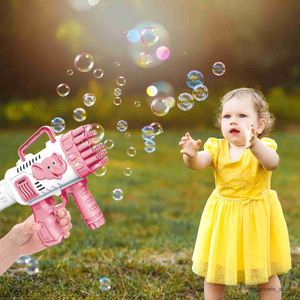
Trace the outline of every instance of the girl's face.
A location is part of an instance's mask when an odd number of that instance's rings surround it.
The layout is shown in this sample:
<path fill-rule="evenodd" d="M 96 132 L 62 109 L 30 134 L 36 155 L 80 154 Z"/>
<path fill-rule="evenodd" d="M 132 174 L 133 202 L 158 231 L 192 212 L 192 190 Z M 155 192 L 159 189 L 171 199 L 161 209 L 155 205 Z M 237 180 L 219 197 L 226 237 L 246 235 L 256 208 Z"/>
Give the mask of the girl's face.
<path fill-rule="evenodd" d="M 258 135 L 262 132 L 265 127 L 265 119 L 258 120 L 258 115 L 253 102 L 250 97 L 234 97 L 224 103 L 222 112 L 221 117 L 221 130 L 224 137 L 231 143 L 237 146 L 244 146 L 246 142 L 245 133 L 245 126 L 248 130 L 252 123 Z"/>

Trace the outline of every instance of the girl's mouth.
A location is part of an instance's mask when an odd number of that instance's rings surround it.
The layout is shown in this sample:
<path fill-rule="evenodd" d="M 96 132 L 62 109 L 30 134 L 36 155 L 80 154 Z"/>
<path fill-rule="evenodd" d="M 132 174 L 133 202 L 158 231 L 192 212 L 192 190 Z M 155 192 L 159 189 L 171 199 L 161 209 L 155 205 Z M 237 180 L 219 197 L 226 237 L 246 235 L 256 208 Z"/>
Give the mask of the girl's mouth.
<path fill-rule="evenodd" d="M 236 129 L 231 129 L 229 132 L 232 134 L 236 134 L 240 133 L 240 131 Z"/>

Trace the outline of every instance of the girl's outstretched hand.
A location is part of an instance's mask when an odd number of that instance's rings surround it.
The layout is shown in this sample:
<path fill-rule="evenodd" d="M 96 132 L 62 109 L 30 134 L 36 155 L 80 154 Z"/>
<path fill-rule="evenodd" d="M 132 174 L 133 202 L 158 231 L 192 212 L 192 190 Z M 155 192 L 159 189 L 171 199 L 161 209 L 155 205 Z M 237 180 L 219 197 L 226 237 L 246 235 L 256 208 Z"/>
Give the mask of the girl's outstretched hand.
<path fill-rule="evenodd" d="M 252 123 L 249 129 L 244 126 L 245 132 L 245 141 L 246 139 L 245 148 L 248 149 L 246 148 L 251 148 L 256 144 L 257 140 L 257 133 Z"/>
<path fill-rule="evenodd" d="M 183 154 L 184 154 L 192 158 L 193 157 L 195 157 L 198 151 L 202 144 L 202 142 L 200 139 L 196 140 L 194 140 L 190 135 L 188 131 L 181 139 L 180 143 L 179 141 L 180 153 Z"/>

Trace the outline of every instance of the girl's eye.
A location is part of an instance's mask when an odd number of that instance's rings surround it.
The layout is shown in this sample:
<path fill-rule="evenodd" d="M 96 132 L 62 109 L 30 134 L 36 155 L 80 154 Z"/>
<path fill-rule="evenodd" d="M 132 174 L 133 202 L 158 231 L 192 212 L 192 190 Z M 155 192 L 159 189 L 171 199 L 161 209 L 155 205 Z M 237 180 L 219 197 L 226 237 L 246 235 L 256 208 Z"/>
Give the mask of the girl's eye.
<path fill-rule="evenodd" d="M 227 118 L 231 116 L 227 114 L 228 115 L 224 115 L 223 118 Z"/>
<path fill-rule="evenodd" d="M 248 117 L 244 114 L 240 114 L 240 117 L 245 118 L 243 117 Z"/>

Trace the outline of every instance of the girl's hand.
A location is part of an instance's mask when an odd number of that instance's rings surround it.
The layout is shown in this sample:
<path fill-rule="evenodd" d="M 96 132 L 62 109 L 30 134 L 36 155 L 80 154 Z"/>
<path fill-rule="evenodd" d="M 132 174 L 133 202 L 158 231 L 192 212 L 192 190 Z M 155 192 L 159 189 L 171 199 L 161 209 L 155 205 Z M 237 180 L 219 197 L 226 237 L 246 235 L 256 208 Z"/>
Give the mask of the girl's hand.
<path fill-rule="evenodd" d="M 256 144 L 257 140 L 257 133 L 252 123 L 249 129 L 244 126 L 245 132 L 245 141 L 246 139 L 245 148 L 248 149 L 246 148 L 251 148 Z"/>
<path fill-rule="evenodd" d="M 11 230 L 8 235 L 10 239 L 19 251 L 20 255 L 30 255 L 45 249 L 47 247 L 42 244 L 39 238 L 37 233 L 41 228 L 41 224 L 34 222 L 34 215 L 32 214 L 23 222 L 14 226 Z M 65 238 L 69 238 L 71 227 L 72 229 L 71 218 L 70 213 L 63 207 L 56 209 L 57 220 L 61 228 Z"/>
<path fill-rule="evenodd" d="M 202 145 L 202 141 L 200 139 L 196 140 L 192 139 L 192 138 L 188 132 L 181 138 L 181 141 L 179 142 L 180 152 L 182 154 L 184 154 L 192 158 L 196 156 L 197 152 L 201 146 Z"/>

